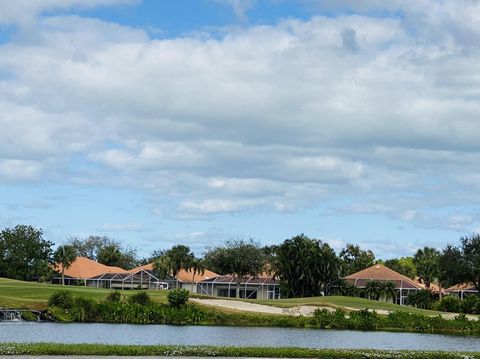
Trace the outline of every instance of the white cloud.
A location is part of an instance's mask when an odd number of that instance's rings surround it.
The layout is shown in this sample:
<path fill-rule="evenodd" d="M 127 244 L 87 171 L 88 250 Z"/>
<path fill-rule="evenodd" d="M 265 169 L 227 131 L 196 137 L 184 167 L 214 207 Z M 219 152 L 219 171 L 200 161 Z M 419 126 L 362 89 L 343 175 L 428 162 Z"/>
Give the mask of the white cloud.
<path fill-rule="evenodd" d="M 15 0 L 13 5 L 12 0 L 0 0 L 0 24 L 18 24 L 25 25 L 35 21 L 36 17 L 47 11 L 51 11 L 66 10 L 74 8 L 79 9 L 91 9 L 100 6 L 108 6 L 120 4 L 132 4 L 138 2 L 138 0 Z"/>
<path fill-rule="evenodd" d="M 479 163 L 480 77 L 480 59 L 478 22 L 480 6 L 476 1 L 443 2 L 424 0 L 407 9 L 402 2 L 391 2 L 389 11 L 404 11 L 404 17 L 379 18 L 375 12 L 379 3 L 366 1 L 364 15 L 317 16 L 307 21 L 290 19 L 271 26 L 250 26 L 224 30 L 224 37 L 188 37 L 153 40 L 143 30 L 76 16 L 43 16 L 34 25 L 35 33 L 26 33 L 23 38 L 0 46 L 0 179 L 65 179 L 69 181 L 141 188 L 152 194 L 152 207 L 161 207 L 162 199 L 168 196 L 182 216 L 198 216 L 256 210 L 291 211 L 335 200 L 350 202 L 342 211 L 386 214 L 429 227 L 445 216 L 430 215 L 436 209 L 446 209 L 449 228 L 463 228 L 476 224 L 477 216 L 451 208 L 461 202 L 468 206 L 476 206 L 480 171 L 471 163 Z M 30 17 L 61 6 L 53 2 L 47 7 L 34 4 Z M 6 14 L 1 22 L 22 21 L 19 15 Z M 424 10 L 431 4 L 431 14 Z M 76 1 L 67 6 L 80 6 Z"/>

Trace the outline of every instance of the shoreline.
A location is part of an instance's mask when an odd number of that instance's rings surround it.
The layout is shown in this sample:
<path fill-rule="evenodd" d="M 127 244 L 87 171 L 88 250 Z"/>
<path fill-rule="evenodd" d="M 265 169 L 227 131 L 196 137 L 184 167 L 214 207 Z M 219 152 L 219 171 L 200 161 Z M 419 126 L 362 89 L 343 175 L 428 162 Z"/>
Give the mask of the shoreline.
<path fill-rule="evenodd" d="M 0 356 L 16 356 L 20 355 L 29 356 L 120 356 L 136 357 L 140 356 L 189 357 L 228 357 L 273 358 L 329 358 L 333 359 L 342 358 L 348 359 L 373 358 L 437 358 L 441 359 L 445 358 L 480 358 L 480 352 L 456 352 L 434 351 L 386 350 L 338 349 L 288 348 L 258 347 L 228 347 L 206 346 L 141 345 L 121 345 L 87 344 L 23 343 L 0 343 Z"/>

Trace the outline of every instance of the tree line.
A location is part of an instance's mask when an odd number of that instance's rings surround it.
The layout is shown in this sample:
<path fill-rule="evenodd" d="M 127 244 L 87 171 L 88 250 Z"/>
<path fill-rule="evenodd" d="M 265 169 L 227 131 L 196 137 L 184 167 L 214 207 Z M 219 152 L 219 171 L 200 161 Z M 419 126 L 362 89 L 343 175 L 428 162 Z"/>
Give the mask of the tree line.
<path fill-rule="evenodd" d="M 14 279 L 47 281 L 53 277 L 53 263 L 61 263 L 63 268 L 68 268 L 78 255 L 86 257 L 106 265 L 130 269 L 139 265 L 154 263 L 154 270 L 160 279 L 170 275 L 176 280 L 181 269 L 191 270 L 195 282 L 195 276 L 203 274 L 207 268 L 215 273 L 234 275 L 238 287 L 243 277 L 264 274 L 276 277 L 279 281 L 283 297 L 301 297 L 333 294 L 333 289 L 343 286 L 341 278 L 375 264 L 380 263 L 411 278 L 420 277 L 428 288 L 433 281 L 439 283 L 445 287 L 460 283 L 472 283 L 480 292 L 480 234 L 474 234 L 461 237 L 457 245 L 450 244 L 441 250 L 430 247 L 420 248 L 413 256 L 382 260 L 376 259 L 374 253 L 355 244 L 348 244 L 337 253 L 327 242 L 301 234 L 285 240 L 279 245 L 264 246 L 253 240 L 233 239 L 214 247 L 206 248 L 202 256 L 196 256 L 186 245 L 176 245 L 167 250 L 156 250 L 147 258 L 138 258 L 136 251 L 109 237 L 103 236 L 90 236 L 86 238 L 69 238 L 65 244 L 53 249 L 54 243 L 45 239 L 42 230 L 29 225 L 18 225 L 13 228 L 5 228 L 0 233 L 0 276 Z"/>

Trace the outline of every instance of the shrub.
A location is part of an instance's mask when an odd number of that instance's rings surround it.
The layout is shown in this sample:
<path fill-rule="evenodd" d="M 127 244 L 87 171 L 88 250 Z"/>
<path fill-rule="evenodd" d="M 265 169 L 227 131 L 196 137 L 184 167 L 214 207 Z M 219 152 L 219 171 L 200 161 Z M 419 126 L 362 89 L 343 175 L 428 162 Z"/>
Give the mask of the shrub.
<path fill-rule="evenodd" d="M 26 321 L 38 321 L 38 318 L 36 314 L 32 312 L 28 311 L 25 311 L 21 313 L 21 318 Z"/>
<path fill-rule="evenodd" d="M 121 302 L 121 293 L 118 291 L 113 291 L 108 294 L 105 300 L 106 302 L 113 303 L 117 303 Z"/>
<path fill-rule="evenodd" d="M 315 326 L 322 329 L 330 327 L 331 323 L 335 319 L 335 315 L 328 310 L 326 309 L 316 309 L 314 312 L 314 320 Z"/>
<path fill-rule="evenodd" d="M 73 320 L 79 322 L 91 322 L 96 320 L 96 315 L 97 311 L 96 304 L 97 304 L 94 300 L 90 298 L 80 297 L 76 297 L 74 300 L 73 305 L 70 311 Z"/>
<path fill-rule="evenodd" d="M 460 310 L 460 306 L 461 302 L 459 298 L 455 296 L 445 296 L 439 301 L 434 304 L 433 309 L 440 311 L 451 312 L 459 312 Z"/>
<path fill-rule="evenodd" d="M 169 304 L 173 307 L 179 308 L 180 307 L 184 306 L 187 302 L 189 297 L 189 293 L 187 290 L 183 289 L 174 289 L 170 291 L 169 291 L 167 296 Z"/>
<path fill-rule="evenodd" d="M 431 309 L 433 304 L 435 301 L 435 297 L 433 293 L 429 290 L 420 290 L 415 293 L 411 293 L 408 297 L 408 303 L 413 306 L 424 309 Z"/>
<path fill-rule="evenodd" d="M 474 314 L 478 313 L 477 310 L 478 304 L 480 300 L 476 295 L 470 295 L 466 297 L 461 301 L 460 308 L 462 313 L 470 314 Z"/>
<path fill-rule="evenodd" d="M 68 309 L 72 307 L 73 305 L 73 298 L 72 294 L 68 291 L 62 290 L 64 291 L 58 291 L 53 293 L 50 297 L 48 301 L 48 305 L 50 306 L 54 306 L 59 307 L 64 309 Z"/>
<path fill-rule="evenodd" d="M 350 313 L 350 319 L 348 323 L 353 329 L 366 330 L 376 330 L 378 323 L 378 314 L 374 311 L 372 312 L 367 309 L 361 309 L 363 310 L 354 311 Z"/>
<path fill-rule="evenodd" d="M 140 292 L 133 295 L 128 298 L 128 303 L 132 304 L 147 305 L 151 303 L 151 300 L 149 295 L 145 292 Z"/>

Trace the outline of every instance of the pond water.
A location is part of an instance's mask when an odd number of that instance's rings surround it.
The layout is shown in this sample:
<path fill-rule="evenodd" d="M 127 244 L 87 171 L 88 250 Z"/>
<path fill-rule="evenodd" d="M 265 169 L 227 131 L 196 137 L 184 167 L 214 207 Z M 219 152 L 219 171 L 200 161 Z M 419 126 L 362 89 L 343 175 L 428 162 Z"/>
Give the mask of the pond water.
<path fill-rule="evenodd" d="M 186 326 L 150 325 L 102 324 L 76 324 L 16 322 L 2 322 L 0 326 L 0 342 L 45 342 L 68 343 L 88 343 L 152 345 L 157 344 L 184 345 L 247 346 L 326 348 L 337 348 L 388 349 L 397 350 L 402 349 L 423 350 L 464 351 L 480 351 L 480 338 L 474 337 L 408 333 L 374 332 L 281 328 L 233 327 Z"/>

